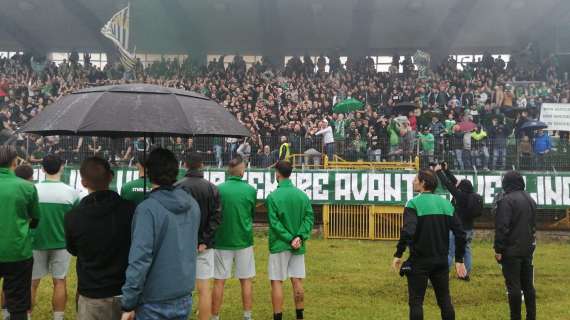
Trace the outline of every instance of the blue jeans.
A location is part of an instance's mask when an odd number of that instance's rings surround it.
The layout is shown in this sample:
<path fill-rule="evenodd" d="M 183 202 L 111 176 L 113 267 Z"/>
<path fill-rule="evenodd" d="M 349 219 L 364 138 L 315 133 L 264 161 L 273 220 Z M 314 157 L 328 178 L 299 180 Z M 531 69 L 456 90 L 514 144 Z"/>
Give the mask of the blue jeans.
<path fill-rule="evenodd" d="M 470 274 L 472 267 L 472 250 L 471 245 L 473 237 L 473 230 L 465 230 L 466 234 L 466 247 L 465 252 L 464 261 L 468 274 Z M 455 258 L 455 237 L 451 231 L 449 234 L 449 244 L 448 263 L 450 267 L 452 266 Z"/>
<path fill-rule="evenodd" d="M 329 161 L 334 161 L 334 143 L 329 143 L 325 145 L 325 150 Z"/>
<path fill-rule="evenodd" d="M 192 296 L 188 295 L 181 298 L 157 303 L 150 303 L 139 305 L 135 311 L 135 316 L 136 320 L 158 320 L 162 319 L 175 320 L 187 320 L 192 309 Z"/>
<path fill-rule="evenodd" d="M 506 147 L 500 146 L 495 146 L 493 153 L 492 165 L 491 169 L 493 170 L 504 169 L 506 165 Z M 499 165 L 500 162 L 500 167 Z"/>
<path fill-rule="evenodd" d="M 217 144 L 213 146 L 214 151 L 216 164 L 220 169 L 223 165 L 222 158 L 222 151 L 223 149 L 221 145 L 217 145 Z"/>
<path fill-rule="evenodd" d="M 457 163 L 458 169 L 463 170 L 465 170 L 465 166 L 463 160 L 463 150 L 461 149 L 455 149 L 454 151 L 455 155 L 455 159 Z"/>

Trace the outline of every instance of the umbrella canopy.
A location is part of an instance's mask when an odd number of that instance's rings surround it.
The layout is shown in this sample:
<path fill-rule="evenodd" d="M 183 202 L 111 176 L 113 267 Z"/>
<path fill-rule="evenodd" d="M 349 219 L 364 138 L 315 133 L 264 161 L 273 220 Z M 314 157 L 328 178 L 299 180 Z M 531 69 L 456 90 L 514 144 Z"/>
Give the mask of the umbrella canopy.
<path fill-rule="evenodd" d="M 249 131 L 230 113 L 222 106 L 205 96 L 192 92 L 153 85 L 141 84 L 126 84 L 122 85 L 95 87 L 75 92 L 46 107 L 45 110 L 28 122 L 21 131 L 43 135 L 70 135 L 120 137 L 137 136 L 216 136 L 239 137 L 249 136 Z"/>
<path fill-rule="evenodd" d="M 520 130 L 535 130 L 544 129 L 548 127 L 546 124 L 537 120 L 528 120 L 530 121 L 526 121 L 520 128 Z"/>
<path fill-rule="evenodd" d="M 470 132 L 477 128 L 477 126 L 474 122 L 470 121 L 463 121 L 458 124 L 459 128 L 460 131 L 465 132 Z"/>
<path fill-rule="evenodd" d="M 409 102 L 404 102 L 397 104 L 394 109 L 395 113 L 398 114 L 402 114 L 407 116 L 410 111 L 415 111 L 413 110 L 417 109 L 417 105 L 415 103 Z"/>
<path fill-rule="evenodd" d="M 333 112 L 338 113 L 346 113 L 354 111 L 362 110 L 364 106 L 364 104 L 360 101 L 356 99 L 350 98 L 345 100 L 344 100 L 335 105 L 333 109 Z"/>

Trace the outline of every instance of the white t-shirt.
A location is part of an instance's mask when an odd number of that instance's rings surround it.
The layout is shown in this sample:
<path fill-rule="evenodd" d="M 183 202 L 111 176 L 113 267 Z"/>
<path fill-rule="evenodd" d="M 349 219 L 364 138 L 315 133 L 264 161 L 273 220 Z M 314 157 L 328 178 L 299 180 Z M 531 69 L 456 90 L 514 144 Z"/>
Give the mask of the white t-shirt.
<path fill-rule="evenodd" d="M 324 144 L 334 143 L 334 138 L 332 128 L 331 126 L 327 126 L 326 128 L 322 129 L 315 134 L 318 135 L 323 135 L 323 140 Z"/>

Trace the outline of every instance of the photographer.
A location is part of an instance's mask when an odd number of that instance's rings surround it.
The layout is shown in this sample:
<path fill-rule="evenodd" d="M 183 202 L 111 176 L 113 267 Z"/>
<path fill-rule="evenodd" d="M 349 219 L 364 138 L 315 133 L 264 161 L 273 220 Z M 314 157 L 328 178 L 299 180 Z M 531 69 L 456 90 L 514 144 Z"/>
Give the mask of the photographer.
<path fill-rule="evenodd" d="M 467 276 L 458 278 L 461 280 L 469 281 L 469 275 L 472 269 L 472 260 L 471 243 L 473 236 L 473 231 L 474 219 L 482 214 L 482 199 L 480 195 L 475 192 L 471 181 L 465 179 L 458 181 L 454 175 L 449 170 L 446 162 L 443 162 L 439 165 L 435 166 L 434 170 L 437 174 L 438 178 L 445 187 L 453 196 L 452 203 L 455 210 L 455 213 L 461 222 L 462 227 L 466 234 L 465 263 L 467 270 Z M 454 250 L 453 246 L 454 240 L 454 235 L 450 232 L 450 248 L 448 258 L 449 265 L 451 265 L 454 255 Z"/>
<path fill-rule="evenodd" d="M 401 276 L 407 275 L 410 310 L 410 319 L 423 319 L 423 301 L 429 279 L 434 289 L 443 319 L 455 319 L 455 314 L 449 291 L 449 266 L 446 260 L 449 249 L 449 233 L 452 232 L 455 236 L 455 250 L 456 272 L 459 277 L 466 277 L 466 272 L 463 260 L 465 249 L 465 234 L 450 202 L 434 193 L 437 187 L 437 179 L 433 170 L 425 169 L 420 171 L 413 181 L 413 190 L 420 193 L 407 203 L 404 212 L 404 222 L 397 248 L 392 265 L 393 269 L 400 272 Z M 408 261 L 402 263 L 402 255 L 408 246 L 410 250 L 410 255 Z"/>

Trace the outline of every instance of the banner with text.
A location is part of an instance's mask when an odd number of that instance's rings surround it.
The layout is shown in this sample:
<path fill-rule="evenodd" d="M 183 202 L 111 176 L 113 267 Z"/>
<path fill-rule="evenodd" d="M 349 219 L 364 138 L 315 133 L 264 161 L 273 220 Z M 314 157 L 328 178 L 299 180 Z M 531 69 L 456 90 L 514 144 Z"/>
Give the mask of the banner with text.
<path fill-rule="evenodd" d="M 364 204 L 403 205 L 414 196 L 412 184 L 415 176 L 415 172 L 342 170 L 338 171 L 316 170 L 306 170 L 293 173 L 291 179 L 296 186 L 305 192 L 315 204 Z M 570 173 L 525 173 L 524 177 L 527 184 L 527 190 L 535 200 L 540 208 L 564 208 L 570 206 Z M 478 193 L 482 195 L 486 206 L 491 206 L 496 194 L 501 191 L 501 172 L 486 172 L 478 175 L 457 175 L 458 179 L 467 179 L 472 181 Z M 263 169 L 252 169 L 246 172 L 244 179 L 257 190 L 257 198 L 261 200 L 265 199 L 269 193 L 276 189 L 277 183 L 273 170 Z M 126 183 L 138 177 L 138 172 L 133 168 L 115 168 L 115 177 L 111 188 L 118 191 Z M 81 192 L 85 194 L 77 168 L 66 168 L 64 173 L 63 180 Z M 215 184 L 220 184 L 226 180 L 227 172 L 218 169 L 204 171 L 205 178 Z M 34 177 L 36 181 L 45 179 L 41 169 L 35 169 Z M 440 189 L 439 191 L 443 196 L 450 197 L 445 191 Z M 181 169 L 180 178 L 185 173 Z"/>
<path fill-rule="evenodd" d="M 570 131 L 570 104 L 554 103 L 543 103 L 541 107 L 540 117 L 540 121 L 544 122 L 548 126 L 547 130 L 552 131 Z"/>

